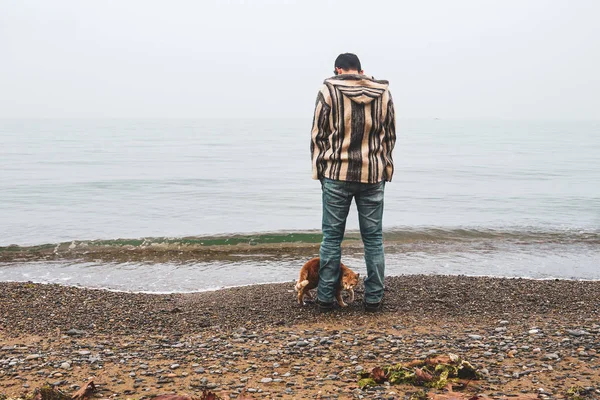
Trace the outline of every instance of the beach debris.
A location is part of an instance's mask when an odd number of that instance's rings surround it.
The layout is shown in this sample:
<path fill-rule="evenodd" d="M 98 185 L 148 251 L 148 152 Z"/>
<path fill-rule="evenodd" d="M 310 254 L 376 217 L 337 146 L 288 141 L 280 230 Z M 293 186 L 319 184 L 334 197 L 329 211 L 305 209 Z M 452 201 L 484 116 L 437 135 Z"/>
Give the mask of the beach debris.
<path fill-rule="evenodd" d="M 35 390 L 32 394 L 27 396 L 26 399 L 37 400 L 88 400 L 92 398 L 96 388 L 96 387 L 92 379 L 87 384 L 82 387 L 72 395 L 65 394 L 54 386 L 47 384 Z"/>
<path fill-rule="evenodd" d="M 48 384 L 38 389 L 35 390 L 32 397 L 27 396 L 28 400 L 30 398 L 33 400 L 71 400 L 71 396 L 64 393 L 52 386 Z"/>
<path fill-rule="evenodd" d="M 437 393 L 429 392 L 426 390 L 421 390 L 410 395 L 409 400 L 480 400 L 489 399 L 490 397 L 486 395 L 456 392 L 452 391 L 452 387 L 450 385 L 445 393 Z M 534 400 L 538 399 L 537 395 L 533 394 L 510 395 L 511 400 Z"/>
<path fill-rule="evenodd" d="M 92 379 L 72 395 L 66 394 L 51 385 L 47 384 L 27 395 L 23 398 L 10 398 L 0 393 L 0 400 L 89 400 L 93 398 L 96 391 L 96 387 Z M 226 394 L 220 396 L 205 389 L 200 397 L 187 395 L 180 395 L 174 394 L 160 395 L 152 398 L 152 400 L 230 400 L 231 398 Z M 253 398 L 243 389 L 236 398 L 238 400 L 252 400 Z"/>
<path fill-rule="evenodd" d="M 230 397 L 226 394 L 222 397 L 210 391 L 205 390 L 200 397 L 185 395 L 176 395 L 172 394 L 166 395 L 160 395 L 152 398 L 152 400 L 230 400 Z M 253 398 L 247 394 L 245 389 L 235 398 L 238 400 L 252 400 Z"/>
<path fill-rule="evenodd" d="M 96 387 L 93 381 L 94 380 L 89 380 L 86 385 L 82 386 L 78 391 L 74 393 L 71 397 L 72 400 L 86 400 L 92 398 L 95 391 L 96 391 Z"/>
<path fill-rule="evenodd" d="M 566 398 L 570 400 L 582 400 L 588 398 L 594 398 L 595 393 L 593 387 L 586 387 L 586 388 L 579 386 L 572 386 L 567 390 L 566 394 Z"/>
<path fill-rule="evenodd" d="M 452 389 L 453 386 L 458 387 L 465 387 L 465 381 L 482 379 L 482 374 L 473 367 L 469 362 L 462 360 L 459 356 L 449 353 L 450 354 L 427 357 L 425 360 L 414 360 L 408 363 L 381 367 L 376 367 L 370 372 L 360 372 L 358 385 L 362 389 L 387 382 L 391 384 L 407 384 L 438 389 Z"/>

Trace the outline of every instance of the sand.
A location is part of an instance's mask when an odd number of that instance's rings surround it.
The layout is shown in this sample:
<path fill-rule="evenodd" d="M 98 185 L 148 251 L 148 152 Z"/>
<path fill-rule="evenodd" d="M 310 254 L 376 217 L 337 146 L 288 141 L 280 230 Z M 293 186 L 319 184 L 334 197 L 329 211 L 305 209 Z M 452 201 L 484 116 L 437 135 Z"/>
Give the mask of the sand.
<path fill-rule="evenodd" d="M 584 398 L 600 398 L 599 348 L 600 322 L 600 282 L 510 279 L 452 276 L 403 276 L 386 278 L 385 309 L 373 315 L 362 310 L 362 290 L 358 288 L 356 301 L 348 307 L 321 315 L 314 305 L 301 306 L 296 303 L 293 283 L 269 284 L 190 294 L 138 294 L 29 283 L 0 283 L 0 393 L 19 397 L 48 382 L 70 394 L 92 378 L 98 386 L 97 398 L 141 398 L 167 393 L 198 395 L 205 389 L 234 399 L 243 389 L 254 399 L 352 398 L 405 399 L 424 388 L 407 385 L 382 385 L 364 390 L 358 388 L 358 373 L 375 367 L 422 359 L 430 355 L 453 353 L 472 363 L 485 377 L 469 383 L 465 392 L 493 398 L 573 398 L 573 392 Z M 442 390 L 429 390 L 430 395 L 446 393 Z"/>

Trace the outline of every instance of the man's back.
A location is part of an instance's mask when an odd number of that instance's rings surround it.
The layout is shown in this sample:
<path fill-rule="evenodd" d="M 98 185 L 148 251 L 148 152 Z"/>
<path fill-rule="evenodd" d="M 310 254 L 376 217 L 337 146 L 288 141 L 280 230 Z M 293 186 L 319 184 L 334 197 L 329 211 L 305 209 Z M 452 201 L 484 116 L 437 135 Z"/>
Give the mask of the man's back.
<path fill-rule="evenodd" d="M 367 276 L 364 281 L 364 303 L 366 311 L 376 311 L 381 309 L 384 292 L 384 280 L 385 264 L 382 229 L 385 183 L 391 180 L 393 173 L 392 151 L 395 144 L 394 108 L 387 81 L 378 81 L 364 75 L 358 57 L 350 52 L 338 56 L 334 64 L 334 77 L 326 79 L 317 97 L 312 131 L 311 150 L 313 169 L 313 178 L 321 181 L 323 209 L 322 231 L 323 235 L 320 250 L 319 280 L 316 300 L 321 310 L 326 311 L 333 307 L 333 298 L 338 285 L 341 267 L 341 244 L 344 236 L 346 221 L 352 200 L 356 203 L 367 271 Z"/>
<path fill-rule="evenodd" d="M 321 179 L 325 178 L 343 181 L 367 183 L 376 183 L 384 180 L 391 181 L 393 170 L 392 150 L 396 140 L 394 108 L 387 81 L 373 79 L 361 74 L 345 74 L 326 79 L 318 95 L 313 124 L 311 150 L 313 169 L 313 179 Z"/>

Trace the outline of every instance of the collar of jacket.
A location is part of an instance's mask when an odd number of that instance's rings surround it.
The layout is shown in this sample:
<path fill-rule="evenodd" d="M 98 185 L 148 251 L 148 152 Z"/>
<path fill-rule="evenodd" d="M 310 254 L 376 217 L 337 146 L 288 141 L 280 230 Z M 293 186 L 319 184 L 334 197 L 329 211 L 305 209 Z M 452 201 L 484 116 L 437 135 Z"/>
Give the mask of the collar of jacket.
<path fill-rule="evenodd" d="M 390 83 L 386 80 L 377 80 L 375 79 L 371 76 L 360 74 L 340 74 L 326 79 L 325 81 L 336 80 L 344 81 L 348 80 L 352 81 L 361 80 L 367 80 L 375 83 L 387 85 Z"/>

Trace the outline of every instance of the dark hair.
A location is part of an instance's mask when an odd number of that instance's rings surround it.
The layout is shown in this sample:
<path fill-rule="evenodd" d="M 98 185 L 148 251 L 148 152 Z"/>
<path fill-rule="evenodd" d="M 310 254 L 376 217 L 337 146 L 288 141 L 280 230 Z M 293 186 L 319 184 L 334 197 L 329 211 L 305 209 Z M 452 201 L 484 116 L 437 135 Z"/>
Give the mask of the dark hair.
<path fill-rule="evenodd" d="M 358 57 L 354 54 L 350 53 L 343 53 L 338 56 L 335 61 L 334 66 L 336 68 L 340 68 L 344 70 L 356 70 L 360 72 L 362 70 L 360 61 Z"/>

